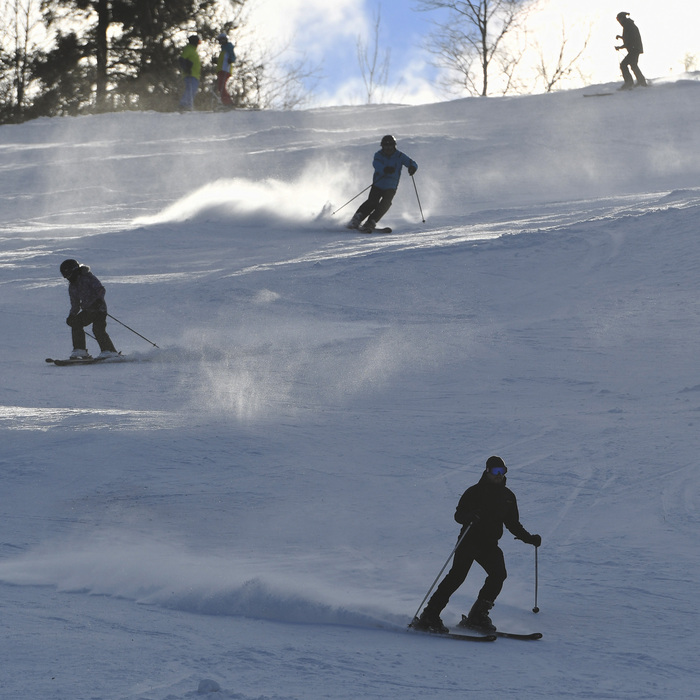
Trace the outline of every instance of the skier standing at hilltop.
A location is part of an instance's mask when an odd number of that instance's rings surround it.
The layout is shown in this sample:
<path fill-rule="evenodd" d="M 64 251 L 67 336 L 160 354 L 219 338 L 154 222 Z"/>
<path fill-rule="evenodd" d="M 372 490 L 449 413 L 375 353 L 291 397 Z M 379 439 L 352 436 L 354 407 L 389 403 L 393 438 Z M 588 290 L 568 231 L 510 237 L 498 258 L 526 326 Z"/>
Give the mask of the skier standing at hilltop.
<path fill-rule="evenodd" d="M 624 79 L 624 84 L 621 89 L 631 89 L 635 86 L 634 81 L 630 72 L 630 68 L 636 77 L 638 86 L 647 87 L 647 81 L 638 66 L 638 61 L 640 56 L 643 52 L 643 46 L 640 32 L 638 28 L 627 12 L 621 12 L 615 17 L 623 29 L 623 33 L 615 38 L 622 40 L 623 44 L 614 48 L 617 50 L 626 49 L 628 53 L 619 65 Z"/>
<path fill-rule="evenodd" d="M 180 111 L 190 111 L 194 110 L 194 102 L 195 96 L 198 90 L 201 73 L 201 61 L 197 49 L 200 43 L 200 39 L 197 35 L 193 35 L 188 38 L 188 42 L 178 60 L 184 79 L 184 91 L 179 104 Z"/>
<path fill-rule="evenodd" d="M 406 166 L 410 177 L 416 172 L 418 167 L 416 162 L 403 153 L 397 150 L 397 141 L 392 135 L 385 135 L 381 141 L 381 149 L 375 153 L 373 161 L 374 172 L 373 181 L 368 198 L 358 209 L 348 224 L 347 228 L 360 230 L 366 233 L 371 233 L 375 228 L 378 222 L 392 205 L 392 201 L 398 187 L 402 167 Z"/>
<path fill-rule="evenodd" d="M 233 106 L 232 98 L 226 89 L 226 85 L 231 75 L 232 67 L 236 60 L 236 58 L 233 44 L 228 40 L 228 36 L 223 32 L 218 35 L 217 39 L 221 48 L 219 55 L 213 59 L 217 67 L 217 89 L 222 105 L 226 107 Z"/>

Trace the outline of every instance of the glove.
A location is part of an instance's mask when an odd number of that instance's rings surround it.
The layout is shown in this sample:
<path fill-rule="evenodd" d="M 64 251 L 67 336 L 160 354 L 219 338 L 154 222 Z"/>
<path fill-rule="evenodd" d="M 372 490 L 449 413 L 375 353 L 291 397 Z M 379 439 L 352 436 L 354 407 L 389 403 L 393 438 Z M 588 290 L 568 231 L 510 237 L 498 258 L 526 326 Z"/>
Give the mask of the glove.
<path fill-rule="evenodd" d="M 407 169 L 409 176 L 413 176 L 417 170 L 418 169 L 414 166 L 409 166 Z"/>
<path fill-rule="evenodd" d="M 528 544 L 532 545 L 536 547 L 540 547 L 542 540 L 540 535 L 535 534 L 533 535 L 529 535 L 528 538 L 524 538 L 523 541 Z"/>
<path fill-rule="evenodd" d="M 76 317 L 74 314 L 70 314 L 66 319 L 66 323 L 67 325 L 72 327 Z"/>

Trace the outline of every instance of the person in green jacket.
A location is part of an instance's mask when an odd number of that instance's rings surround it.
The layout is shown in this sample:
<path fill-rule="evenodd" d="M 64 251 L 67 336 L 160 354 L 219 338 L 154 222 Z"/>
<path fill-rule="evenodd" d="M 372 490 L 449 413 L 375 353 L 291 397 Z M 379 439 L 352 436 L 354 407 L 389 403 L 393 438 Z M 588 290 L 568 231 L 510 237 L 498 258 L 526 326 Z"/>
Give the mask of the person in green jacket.
<path fill-rule="evenodd" d="M 201 73 L 201 62 L 197 50 L 200 40 L 197 35 L 193 35 L 188 38 L 188 44 L 184 49 L 179 59 L 180 68 L 183 74 L 185 83 L 184 92 L 179 104 L 181 111 L 186 110 L 190 111 L 194 109 L 194 99 L 198 90 Z"/>

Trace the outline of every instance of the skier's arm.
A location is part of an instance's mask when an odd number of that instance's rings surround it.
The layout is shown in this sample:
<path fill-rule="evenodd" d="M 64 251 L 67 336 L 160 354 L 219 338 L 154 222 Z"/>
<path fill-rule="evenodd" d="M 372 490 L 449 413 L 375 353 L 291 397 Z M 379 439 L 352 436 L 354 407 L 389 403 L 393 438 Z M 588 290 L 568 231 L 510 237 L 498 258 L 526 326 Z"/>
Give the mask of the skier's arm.
<path fill-rule="evenodd" d="M 72 284 L 69 288 L 69 293 L 70 307 L 69 316 L 74 316 L 78 314 L 80 310 L 80 300 L 78 292 L 76 288 Z"/>
<path fill-rule="evenodd" d="M 456 509 L 454 516 L 455 521 L 463 526 L 474 522 L 479 519 L 479 505 L 476 499 L 469 489 L 461 497 Z"/>
<path fill-rule="evenodd" d="M 409 175 L 412 176 L 416 172 L 418 168 L 417 163 L 405 154 L 401 152 L 401 161 L 403 165 L 407 168 Z"/>
<path fill-rule="evenodd" d="M 519 514 L 517 506 L 517 503 L 514 503 L 508 516 L 504 521 L 504 524 L 509 531 L 513 534 L 515 538 L 532 545 L 539 547 L 541 544 L 541 539 L 540 535 L 534 535 L 529 533 L 519 521 Z"/>

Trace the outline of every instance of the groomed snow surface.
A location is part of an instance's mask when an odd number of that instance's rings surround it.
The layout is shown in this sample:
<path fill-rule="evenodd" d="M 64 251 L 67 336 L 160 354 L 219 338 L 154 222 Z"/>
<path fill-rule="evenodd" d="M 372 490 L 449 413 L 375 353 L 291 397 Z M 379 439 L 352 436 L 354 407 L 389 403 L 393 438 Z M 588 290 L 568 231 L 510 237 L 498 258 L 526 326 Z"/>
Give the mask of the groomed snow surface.
<path fill-rule="evenodd" d="M 180 700 L 197 697 L 251 700 L 698 698 L 700 504 L 698 339 L 700 335 L 700 82 L 696 74 L 621 94 L 611 85 L 541 96 L 464 100 L 424 106 L 341 107 L 300 112 L 132 113 L 41 120 L 0 127 L 0 285 L 2 309 L 0 612 L 0 697 L 20 700 Z M 506 535 L 501 540 L 510 574 L 491 616 L 503 630 L 543 632 L 542 641 L 468 644 L 403 631 L 457 540 L 454 507 L 492 453 L 504 457 L 526 529 L 540 534 L 538 614 L 534 615 L 535 549 Z M 71 351 L 66 283 L 57 270 L 65 257 L 87 263 L 106 286 L 110 313 L 157 345 L 158 349 L 112 319 L 107 327 L 117 347 L 135 362 L 61 368 L 43 362 Z M 405 172 L 386 223 L 393 235 L 362 235 L 342 227 L 363 197 L 333 213 L 371 182 L 371 158 L 386 132 L 420 165 L 413 182 Z M 477 564 L 442 616 L 452 626 L 471 605 L 485 576 Z M 584 100 L 589 91 L 614 94 Z"/>

